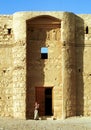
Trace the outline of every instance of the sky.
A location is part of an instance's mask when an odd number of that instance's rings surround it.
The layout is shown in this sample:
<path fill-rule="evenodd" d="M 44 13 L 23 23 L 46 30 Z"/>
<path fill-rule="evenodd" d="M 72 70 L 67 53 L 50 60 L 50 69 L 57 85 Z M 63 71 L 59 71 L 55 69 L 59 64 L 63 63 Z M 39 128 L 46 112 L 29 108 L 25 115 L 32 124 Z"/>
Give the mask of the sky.
<path fill-rule="evenodd" d="M 25 11 L 65 11 L 72 12 L 76 14 L 91 14 L 91 0 L 0 0 L 0 14 L 12 14 L 16 12 Z"/>
<path fill-rule="evenodd" d="M 41 49 L 41 53 L 48 53 L 48 48 L 46 47 L 42 47 Z"/>

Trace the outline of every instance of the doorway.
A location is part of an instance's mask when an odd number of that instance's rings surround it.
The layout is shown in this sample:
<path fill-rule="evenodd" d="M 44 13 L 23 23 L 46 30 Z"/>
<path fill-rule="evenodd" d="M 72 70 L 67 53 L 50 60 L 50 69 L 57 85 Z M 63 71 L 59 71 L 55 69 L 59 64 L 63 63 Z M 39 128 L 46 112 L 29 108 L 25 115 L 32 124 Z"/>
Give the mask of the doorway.
<path fill-rule="evenodd" d="M 52 88 L 45 88 L 45 115 L 48 116 L 52 116 Z"/>
<path fill-rule="evenodd" d="M 36 87 L 35 91 L 36 89 L 35 93 L 36 91 L 36 101 L 40 104 L 39 113 L 40 116 L 52 116 L 53 115 L 52 108 L 53 107 L 52 102 L 52 87 L 45 87 L 47 88 L 43 87 Z"/>

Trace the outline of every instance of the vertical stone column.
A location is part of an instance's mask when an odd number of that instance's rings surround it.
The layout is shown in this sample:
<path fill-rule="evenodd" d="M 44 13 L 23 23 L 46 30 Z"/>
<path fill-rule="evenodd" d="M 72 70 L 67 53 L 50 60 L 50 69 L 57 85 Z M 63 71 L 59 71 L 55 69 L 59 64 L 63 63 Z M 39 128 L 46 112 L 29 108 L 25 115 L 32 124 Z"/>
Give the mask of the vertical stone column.
<path fill-rule="evenodd" d="M 13 25 L 14 39 L 15 42 L 14 45 L 12 52 L 13 50 L 13 112 L 14 118 L 16 118 L 25 119 L 26 117 L 26 19 L 25 21 L 24 17 L 22 13 L 17 13 L 13 15 Z"/>
<path fill-rule="evenodd" d="M 62 28 L 62 35 L 61 33 L 62 37 L 62 75 L 63 91 L 63 118 L 66 118 L 71 116 L 75 116 L 76 114 L 76 79 L 75 72 L 76 74 L 75 70 L 76 72 L 75 65 L 75 16 L 74 14 L 65 12 L 63 15 Z"/>

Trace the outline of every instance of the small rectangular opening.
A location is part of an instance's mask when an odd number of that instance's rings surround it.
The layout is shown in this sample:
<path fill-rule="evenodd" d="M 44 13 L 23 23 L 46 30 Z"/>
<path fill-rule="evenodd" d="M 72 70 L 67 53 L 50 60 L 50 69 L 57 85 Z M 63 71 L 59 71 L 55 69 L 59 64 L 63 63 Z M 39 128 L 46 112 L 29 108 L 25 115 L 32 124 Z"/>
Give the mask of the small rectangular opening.
<path fill-rule="evenodd" d="M 41 59 L 48 59 L 48 48 L 46 47 L 42 47 L 41 50 Z"/>
<path fill-rule="evenodd" d="M 10 36 L 11 32 L 11 28 L 8 28 L 8 33 Z"/>
<path fill-rule="evenodd" d="M 41 59 L 48 59 L 48 54 L 46 53 L 41 53 Z"/>
<path fill-rule="evenodd" d="M 88 34 L 88 26 L 86 26 L 86 34 Z"/>

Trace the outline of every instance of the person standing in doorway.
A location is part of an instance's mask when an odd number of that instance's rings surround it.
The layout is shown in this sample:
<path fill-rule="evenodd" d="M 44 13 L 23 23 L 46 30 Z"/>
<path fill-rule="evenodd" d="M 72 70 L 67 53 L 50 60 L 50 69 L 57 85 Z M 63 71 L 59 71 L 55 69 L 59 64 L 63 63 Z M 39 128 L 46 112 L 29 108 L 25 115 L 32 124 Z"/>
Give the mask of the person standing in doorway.
<path fill-rule="evenodd" d="M 34 108 L 35 106 L 34 111 L 34 120 L 39 120 L 39 105 L 36 101 L 35 104 Z"/>

